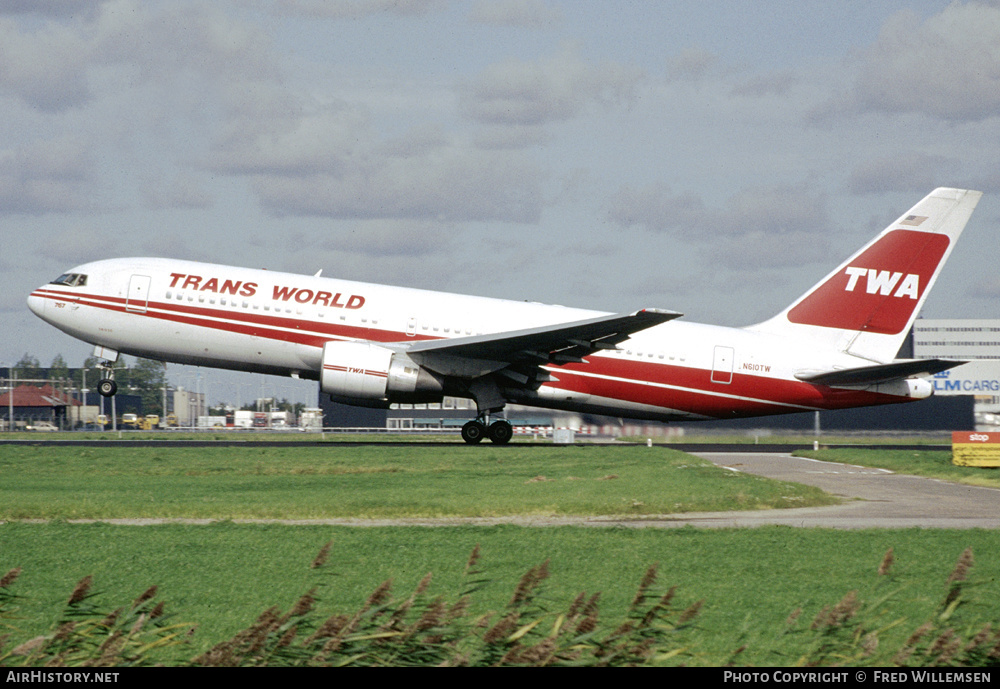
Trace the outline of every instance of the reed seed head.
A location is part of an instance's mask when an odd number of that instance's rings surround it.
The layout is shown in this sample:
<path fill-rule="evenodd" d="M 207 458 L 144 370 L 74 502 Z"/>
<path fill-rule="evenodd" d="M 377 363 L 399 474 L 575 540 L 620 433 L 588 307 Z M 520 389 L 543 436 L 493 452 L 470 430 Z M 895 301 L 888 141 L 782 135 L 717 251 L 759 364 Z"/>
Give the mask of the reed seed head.
<path fill-rule="evenodd" d="M 954 569 L 948 579 L 948 583 L 961 582 L 965 580 L 969 570 L 973 563 L 973 553 L 970 546 L 963 551 L 958 560 Z"/>
<path fill-rule="evenodd" d="M 523 575 L 511 599 L 509 605 L 513 606 L 522 604 L 529 598 L 532 591 L 545 579 L 549 577 L 548 564 L 548 560 L 538 566 L 530 569 Z"/>
<path fill-rule="evenodd" d="M 151 586 L 136 599 L 133 604 L 133 609 L 138 607 L 145 602 L 149 600 L 155 596 L 158 590 L 156 585 Z"/>
<path fill-rule="evenodd" d="M 567 618 L 573 618 L 578 614 L 585 600 L 585 593 L 581 592 L 573 600 L 567 612 Z"/>
<path fill-rule="evenodd" d="M 414 596 L 419 596 L 426 592 L 429 587 L 430 583 L 432 579 L 432 573 L 428 572 L 422 579 L 419 583 L 415 591 Z"/>
<path fill-rule="evenodd" d="M 18 567 L 7 572 L 0 580 L 0 588 L 7 588 L 11 586 L 21 573 L 22 569 Z"/>
<path fill-rule="evenodd" d="M 69 638 L 76 629 L 76 624 L 72 621 L 68 621 L 59 626 L 53 638 L 56 641 L 62 641 Z"/>
<path fill-rule="evenodd" d="M 700 610 L 704 603 L 704 599 L 697 601 L 693 604 L 680 615 L 679 622 L 682 624 L 688 622 L 699 614 Z"/>
<path fill-rule="evenodd" d="M 878 575 L 883 576 L 888 574 L 894 562 L 894 552 L 891 546 L 886 552 L 880 565 L 878 571 Z"/>
<path fill-rule="evenodd" d="M 645 602 L 647 590 L 655 583 L 657 574 L 657 565 L 655 564 L 647 569 L 640 583 L 639 587 L 631 605 L 633 609 L 640 606 Z"/>
<path fill-rule="evenodd" d="M 832 612 L 835 624 L 840 624 L 852 618 L 860 607 L 860 603 L 857 598 L 857 591 L 850 591 L 834 608 Z"/>
<path fill-rule="evenodd" d="M 993 636 L 993 632 L 991 624 L 987 623 L 968 643 L 965 649 L 966 651 L 970 651 L 986 643 Z"/>
<path fill-rule="evenodd" d="M 300 597 L 290 614 L 294 617 L 304 616 L 311 611 L 315 603 L 315 588 Z"/>
<path fill-rule="evenodd" d="M 375 591 L 370 595 L 366 602 L 366 607 L 374 607 L 382 605 L 386 601 L 388 600 L 391 589 L 392 579 L 388 579 L 377 587 Z"/>
<path fill-rule="evenodd" d="M 424 631 L 439 626 L 446 617 L 445 603 L 439 598 L 431 603 L 417 622 L 415 626 L 417 631 Z"/>
<path fill-rule="evenodd" d="M 468 560 L 466 564 L 465 570 L 466 574 L 473 570 L 480 558 L 480 545 L 476 544 L 472 551 Z"/>
<path fill-rule="evenodd" d="M 28 656 L 45 648 L 46 644 L 46 636 L 37 636 L 19 645 L 10 651 L 11 655 L 16 656 Z"/>
<path fill-rule="evenodd" d="M 503 618 L 487 631 L 483 638 L 484 642 L 488 644 L 493 644 L 503 640 L 513 631 L 517 624 L 518 616 L 516 613 L 511 613 Z"/>
<path fill-rule="evenodd" d="M 332 541 L 328 541 L 320 550 L 312 562 L 310 567 L 314 569 L 322 567 L 326 562 L 332 545 Z"/>
<path fill-rule="evenodd" d="M 862 640 L 861 647 L 864 656 L 867 657 L 872 655 L 877 650 L 879 643 L 877 632 L 871 632 L 866 634 Z"/>
<path fill-rule="evenodd" d="M 113 611 L 106 616 L 98 625 L 105 628 L 111 628 L 115 624 L 119 617 L 123 609 L 120 608 Z"/>
<path fill-rule="evenodd" d="M 87 575 L 77 583 L 68 601 L 68 605 L 74 605 L 85 599 L 92 585 L 92 577 Z"/>
<path fill-rule="evenodd" d="M 453 604 L 448 613 L 448 619 L 453 620 L 461 618 L 467 613 L 471 603 L 469 596 L 463 596 L 454 604 Z"/>
<path fill-rule="evenodd" d="M 126 640 L 123 637 L 122 633 L 117 630 L 100 645 L 99 650 L 100 656 L 98 661 L 98 665 L 104 667 L 113 666 L 118 658 L 121 650 L 124 646 Z"/>
<path fill-rule="evenodd" d="M 932 623 L 929 620 L 919 627 L 907 640 L 906 645 L 914 645 L 929 632 L 930 632 L 933 627 Z"/>

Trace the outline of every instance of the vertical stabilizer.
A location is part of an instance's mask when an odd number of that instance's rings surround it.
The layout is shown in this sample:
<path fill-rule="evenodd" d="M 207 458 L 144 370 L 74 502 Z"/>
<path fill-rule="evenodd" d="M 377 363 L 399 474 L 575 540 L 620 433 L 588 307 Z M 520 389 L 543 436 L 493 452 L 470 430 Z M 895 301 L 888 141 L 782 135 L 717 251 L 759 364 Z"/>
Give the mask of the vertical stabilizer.
<path fill-rule="evenodd" d="M 868 360 L 886 364 L 894 358 L 959 236 L 981 196 L 981 192 L 939 187 L 917 204 L 785 310 L 770 320 L 750 328 L 758 331 L 807 339 Z"/>

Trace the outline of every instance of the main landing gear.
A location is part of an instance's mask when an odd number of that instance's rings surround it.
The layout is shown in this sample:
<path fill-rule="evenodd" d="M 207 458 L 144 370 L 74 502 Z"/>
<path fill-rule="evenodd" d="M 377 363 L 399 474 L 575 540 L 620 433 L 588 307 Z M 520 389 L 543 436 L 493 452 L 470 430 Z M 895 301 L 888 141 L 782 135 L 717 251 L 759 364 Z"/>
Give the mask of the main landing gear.
<path fill-rule="evenodd" d="M 476 444 L 480 442 L 486 437 L 495 444 L 502 445 L 507 444 L 513 436 L 513 429 L 511 424 L 504 419 L 499 419 L 488 424 L 488 414 L 480 414 L 477 419 L 467 422 L 462 428 L 461 435 L 463 440 L 469 444 Z"/>

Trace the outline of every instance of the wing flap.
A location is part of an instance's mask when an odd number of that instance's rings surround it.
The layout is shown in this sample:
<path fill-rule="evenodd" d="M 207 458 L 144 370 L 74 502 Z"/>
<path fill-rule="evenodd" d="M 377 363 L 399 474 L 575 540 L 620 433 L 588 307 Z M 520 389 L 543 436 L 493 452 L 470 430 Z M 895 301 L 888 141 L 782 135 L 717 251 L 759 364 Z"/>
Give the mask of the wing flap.
<path fill-rule="evenodd" d="M 432 369 L 449 375 L 459 375 L 456 369 L 478 370 L 480 375 L 490 371 L 497 371 L 511 365 L 524 364 L 535 367 L 547 364 L 560 364 L 583 361 L 583 357 L 600 350 L 616 349 L 618 344 L 634 333 L 682 316 L 678 312 L 656 309 L 645 309 L 629 314 L 616 314 L 585 320 L 477 336 L 406 343 L 404 350 L 409 356 Z"/>

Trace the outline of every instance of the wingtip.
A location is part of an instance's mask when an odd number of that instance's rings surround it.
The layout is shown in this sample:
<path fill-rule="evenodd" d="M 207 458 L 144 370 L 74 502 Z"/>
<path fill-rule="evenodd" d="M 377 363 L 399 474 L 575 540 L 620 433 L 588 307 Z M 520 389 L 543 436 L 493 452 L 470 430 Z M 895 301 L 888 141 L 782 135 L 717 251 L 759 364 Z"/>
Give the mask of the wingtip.
<path fill-rule="evenodd" d="M 637 316 L 647 315 L 659 318 L 665 321 L 678 318 L 684 315 L 683 313 L 665 309 L 651 308 L 644 308 L 630 315 Z"/>

